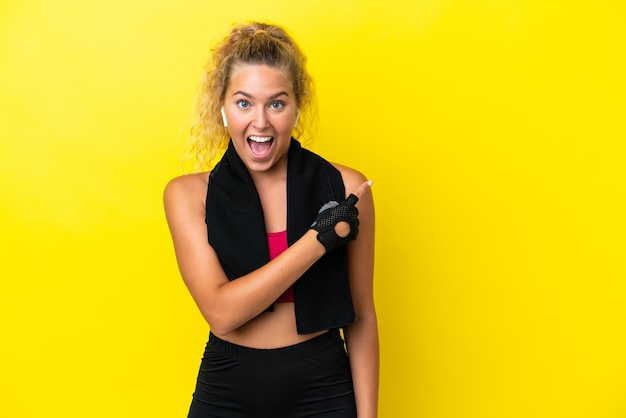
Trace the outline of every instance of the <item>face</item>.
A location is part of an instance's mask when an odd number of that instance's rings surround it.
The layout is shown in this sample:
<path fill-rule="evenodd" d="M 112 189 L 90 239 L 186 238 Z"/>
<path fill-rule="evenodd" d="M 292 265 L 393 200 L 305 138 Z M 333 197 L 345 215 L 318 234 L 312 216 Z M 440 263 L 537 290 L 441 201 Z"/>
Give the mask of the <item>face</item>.
<path fill-rule="evenodd" d="M 233 70 L 224 100 L 224 110 L 233 144 L 238 154 L 251 173 L 275 170 L 286 169 L 287 157 L 292 130 L 296 121 L 297 105 L 291 81 L 286 72 L 274 67 L 263 65 L 250 65 L 237 65 Z"/>

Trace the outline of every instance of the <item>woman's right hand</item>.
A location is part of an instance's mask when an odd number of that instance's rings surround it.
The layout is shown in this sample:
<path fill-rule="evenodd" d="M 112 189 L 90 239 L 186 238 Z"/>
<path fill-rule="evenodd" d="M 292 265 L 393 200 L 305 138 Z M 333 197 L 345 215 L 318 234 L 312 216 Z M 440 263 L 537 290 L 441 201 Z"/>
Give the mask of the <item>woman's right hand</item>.
<path fill-rule="evenodd" d="M 328 202 L 319 210 L 318 215 L 311 226 L 311 228 L 318 232 L 317 237 L 318 241 L 324 246 L 326 252 L 355 240 L 358 234 L 358 229 L 359 223 L 358 216 L 359 212 L 355 206 L 364 190 L 372 185 L 372 181 L 367 181 L 360 185 L 355 192 L 350 194 L 344 201 L 340 202 L 332 201 Z"/>

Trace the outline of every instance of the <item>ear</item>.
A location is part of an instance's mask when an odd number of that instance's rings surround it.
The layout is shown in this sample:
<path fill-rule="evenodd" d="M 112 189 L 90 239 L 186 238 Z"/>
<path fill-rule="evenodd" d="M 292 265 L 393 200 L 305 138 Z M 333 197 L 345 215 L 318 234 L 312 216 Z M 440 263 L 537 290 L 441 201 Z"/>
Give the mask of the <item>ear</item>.
<path fill-rule="evenodd" d="M 225 113 L 224 107 L 222 106 L 221 111 L 223 122 L 223 124 L 226 128 L 228 125 Z"/>

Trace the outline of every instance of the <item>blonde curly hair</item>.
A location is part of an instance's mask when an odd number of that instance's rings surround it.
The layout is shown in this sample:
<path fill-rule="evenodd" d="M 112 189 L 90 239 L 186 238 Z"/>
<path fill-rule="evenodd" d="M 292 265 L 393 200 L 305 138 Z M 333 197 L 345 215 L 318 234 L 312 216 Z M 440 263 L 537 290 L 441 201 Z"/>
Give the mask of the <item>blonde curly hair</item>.
<path fill-rule="evenodd" d="M 299 122 L 292 135 L 305 141 L 304 135 L 309 133 L 315 118 L 314 93 L 313 81 L 306 69 L 306 57 L 288 33 L 281 27 L 266 23 L 252 22 L 234 26 L 225 37 L 213 47 L 194 101 L 189 143 L 181 161 L 183 171 L 198 172 L 209 170 L 216 164 L 228 145 L 229 133 L 223 122 L 220 110 L 222 106 L 233 69 L 240 64 L 261 64 L 285 70 L 290 77 L 300 114 Z"/>

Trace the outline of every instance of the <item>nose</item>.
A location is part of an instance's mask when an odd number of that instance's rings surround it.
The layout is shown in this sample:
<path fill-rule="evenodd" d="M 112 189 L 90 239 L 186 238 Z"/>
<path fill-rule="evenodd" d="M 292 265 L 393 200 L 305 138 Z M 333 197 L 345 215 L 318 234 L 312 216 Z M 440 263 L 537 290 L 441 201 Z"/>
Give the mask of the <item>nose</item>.
<path fill-rule="evenodd" d="M 269 121 L 267 117 L 266 110 L 265 108 L 261 107 L 259 107 L 255 113 L 254 116 L 253 122 L 253 126 L 256 128 L 265 128 L 269 126 Z"/>

